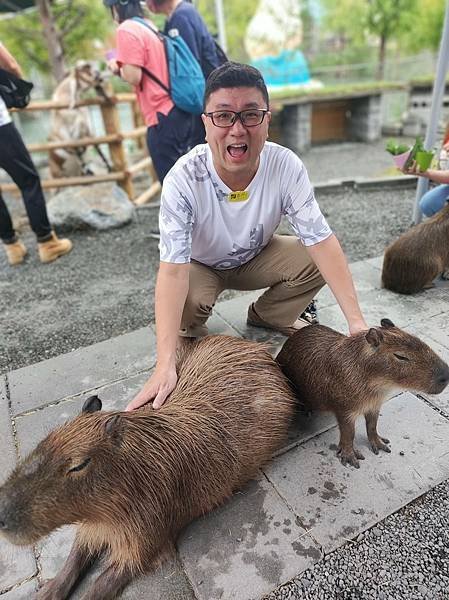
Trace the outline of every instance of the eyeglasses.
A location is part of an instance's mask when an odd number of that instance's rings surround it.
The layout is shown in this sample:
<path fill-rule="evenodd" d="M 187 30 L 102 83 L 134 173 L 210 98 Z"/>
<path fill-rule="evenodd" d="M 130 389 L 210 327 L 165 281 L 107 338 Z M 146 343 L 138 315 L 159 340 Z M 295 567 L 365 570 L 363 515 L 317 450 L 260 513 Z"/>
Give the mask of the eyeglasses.
<path fill-rule="evenodd" d="M 230 127 L 235 123 L 238 118 L 245 127 L 253 127 L 261 124 L 265 116 L 269 111 L 266 109 L 248 109 L 238 112 L 229 110 L 223 111 L 216 111 L 205 113 L 205 116 L 210 117 L 214 126 L 223 128 Z"/>

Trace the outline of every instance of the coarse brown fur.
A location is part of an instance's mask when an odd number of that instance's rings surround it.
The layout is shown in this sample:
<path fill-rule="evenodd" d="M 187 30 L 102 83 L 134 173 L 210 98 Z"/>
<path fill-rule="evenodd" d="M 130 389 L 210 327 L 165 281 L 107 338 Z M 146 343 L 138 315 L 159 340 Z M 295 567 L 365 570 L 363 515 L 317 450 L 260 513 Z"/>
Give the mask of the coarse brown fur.
<path fill-rule="evenodd" d="M 429 219 L 413 227 L 402 235 L 386 249 L 384 257 L 382 275 L 382 285 L 389 290 L 404 294 L 413 294 L 431 286 L 434 279 L 449 269 L 449 202 L 439 212 Z"/>
<path fill-rule="evenodd" d="M 84 413 L 50 433 L 14 471 L 0 490 L 0 520 L 4 525 L 2 533 L 15 544 L 31 544 L 64 524 L 79 523 L 76 541 L 63 571 L 41 589 L 39 599 L 67 598 L 75 582 L 103 549 L 108 556 L 107 567 L 83 598 L 98 600 L 115 597 L 135 574 L 149 571 L 159 556 L 168 550 L 182 528 L 193 519 L 221 504 L 256 474 L 259 468 L 283 442 L 293 413 L 296 400 L 286 379 L 264 345 L 233 337 L 211 336 L 198 341 L 186 342 L 179 353 L 177 386 L 163 407 L 157 411 L 149 408 L 131 412 L 96 412 L 102 403 L 95 396 L 86 401 Z"/>
<path fill-rule="evenodd" d="M 337 418 L 340 430 L 340 441 L 338 451 L 343 464 L 348 463 L 358 468 L 358 460 L 364 457 L 353 445 L 355 421 L 358 416 L 365 415 L 368 439 L 373 452 L 377 454 L 380 449 L 389 452 L 388 441 L 377 434 L 377 420 L 382 403 L 397 391 L 408 390 L 437 394 L 443 391 L 449 381 L 449 367 L 430 347 L 416 337 L 396 327 L 387 319 L 382 319 L 382 326 L 350 337 L 345 336 L 325 326 L 314 325 L 301 329 L 286 341 L 277 357 L 277 361 L 296 389 L 300 401 L 308 408 L 333 412 Z"/>

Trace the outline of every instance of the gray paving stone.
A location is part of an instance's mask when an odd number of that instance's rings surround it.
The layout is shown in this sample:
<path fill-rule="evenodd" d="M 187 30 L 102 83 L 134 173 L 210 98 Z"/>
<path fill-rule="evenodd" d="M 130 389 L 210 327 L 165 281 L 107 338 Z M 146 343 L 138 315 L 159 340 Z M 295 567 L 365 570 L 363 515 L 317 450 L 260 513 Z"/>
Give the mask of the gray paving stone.
<path fill-rule="evenodd" d="M 242 492 L 235 494 L 230 501 L 207 516 L 192 523 L 184 533 L 179 543 L 179 553 L 198 600 L 250 600 L 258 599 L 295 575 L 305 570 L 321 558 L 320 550 L 314 542 L 297 523 L 295 515 L 281 499 L 263 477 L 247 485 Z"/>
<path fill-rule="evenodd" d="M 34 557 L 31 550 L 14 546 L 2 538 L 0 538 L 0 591 L 4 589 L 8 589 L 33 575 L 36 571 L 36 567 Z M 1 376 L 0 383 L 0 482 L 1 484 L 15 465 L 16 459 L 6 393 L 5 378 Z M 13 591 L 17 595 L 19 592 Z"/>
<path fill-rule="evenodd" d="M 414 323 L 413 324 L 416 330 L 436 341 L 441 347 L 449 348 L 449 292 L 446 301 L 446 310 L 437 315 L 426 318 Z"/>
<path fill-rule="evenodd" d="M 352 275 L 355 287 L 358 294 L 375 289 L 380 289 L 380 275 L 379 270 L 374 267 L 368 260 L 355 262 L 349 265 L 350 270 Z M 318 306 L 319 311 L 323 308 L 336 304 L 336 300 L 329 287 L 327 285 L 317 294 Z"/>
<path fill-rule="evenodd" d="M 11 372 L 9 376 L 10 392 L 13 414 L 22 413 L 76 394 L 137 373 L 154 365 L 156 353 L 155 336 L 152 329 L 147 327 L 76 351 Z"/>
<path fill-rule="evenodd" d="M 336 426 L 336 419 L 332 414 L 320 412 L 308 412 L 298 411 L 288 433 L 288 437 L 285 444 L 275 455 L 279 455 L 296 446 Z"/>
<path fill-rule="evenodd" d="M 12 432 L 12 428 L 8 405 L 8 401 L 6 391 L 6 381 L 5 376 L 0 376 L 0 483 L 3 481 L 4 475 L 14 467 L 16 463 L 16 456 Z"/>
<path fill-rule="evenodd" d="M 405 327 L 412 324 L 426 322 L 433 317 L 440 315 L 447 310 L 448 303 L 446 299 L 432 295 L 432 289 L 413 296 L 400 295 L 383 289 L 370 290 L 358 294 L 359 302 L 362 312 L 369 326 L 378 326 L 382 318 L 389 318 L 399 327 Z M 338 306 L 334 305 L 320 310 L 320 323 L 347 334 L 347 325 L 343 314 Z"/>
<path fill-rule="evenodd" d="M 33 580 L 27 581 L 11 590 L 1 595 L 2 600 L 29 600 L 34 597 L 34 594 L 36 590 L 37 579 L 31 579 Z"/>
<path fill-rule="evenodd" d="M 371 258 L 366 260 L 366 262 L 375 268 L 380 270 L 382 269 L 383 261 L 383 255 L 379 255 L 379 256 Z"/>
<path fill-rule="evenodd" d="M 22 458 L 30 452 L 37 444 L 42 439 L 53 429 L 71 419 L 80 413 L 85 399 L 94 393 L 98 395 L 102 401 L 104 410 L 123 410 L 127 404 L 136 394 L 149 376 L 149 372 L 146 372 L 89 392 L 81 396 L 74 397 L 17 418 L 15 419 L 19 451 Z"/>
<path fill-rule="evenodd" d="M 406 393 L 396 397 L 384 406 L 379 422 L 379 432 L 391 440 L 392 454 L 381 453 L 377 457 L 368 449 L 364 425 L 361 421 L 356 434 L 356 444 L 366 457 L 359 470 L 348 467 L 343 467 L 335 455 L 338 433 L 336 429 L 332 429 L 277 458 L 265 469 L 265 473 L 276 489 L 298 516 L 313 538 L 328 552 L 343 544 L 447 478 L 449 474 L 448 450 L 449 444 L 449 421 L 412 394 Z"/>
<path fill-rule="evenodd" d="M 238 336 L 238 333 L 230 324 L 223 320 L 217 312 L 214 312 L 207 322 L 208 329 L 210 335 L 225 335 Z"/>
<path fill-rule="evenodd" d="M 174 557 L 165 562 L 151 574 L 137 578 L 128 585 L 121 596 L 121 600 L 195 600 L 191 587 L 178 559 Z M 39 545 L 42 574 L 43 579 L 50 579 L 54 577 L 63 565 L 69 553 L 74 540 L 76 528 L 73 526 L 65 527 L 49 536 Z M 91 570 L 69 598 L 73 600 L 81 600 L 90 585 L 103 570 L 100 561 Z"/>
<path fill-rule="evenodd" d="M 0 538 L 0 591 L 7 590 L 31 577 L 37 573 L 37 568 L 31 548 L 26 548 L 15 546 L 11 544 L 2 538 Z"/>

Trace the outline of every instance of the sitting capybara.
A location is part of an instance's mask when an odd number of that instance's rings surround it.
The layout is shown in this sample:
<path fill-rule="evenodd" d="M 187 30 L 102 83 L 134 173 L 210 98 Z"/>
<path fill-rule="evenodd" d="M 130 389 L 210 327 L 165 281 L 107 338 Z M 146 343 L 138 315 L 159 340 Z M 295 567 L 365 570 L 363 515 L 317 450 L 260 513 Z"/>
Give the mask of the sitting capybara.
<path fill-rule="evenodd" d="M 398 328 L 388 319 L 382 319 L 380 328 L 372 328 L 351 337 L 345 336 L 325 326 L 314 325 L 301 329 L 286 341 L 276 359 L 286 375 L 294 385 L 300 400 L 307 408 L 333 412 L 338 420 L 340 432 L 340 440 L 337 452 L 344 466 L 348 463 L 357 468 L 363 456 L 354 446 L 355 421 L 360 414 L 365 416 L 368 439 L 373 452 L 377 454 L 380 449 L 390 453 L 389 440 L 378 436 L 377 423 L 381 406 L 395 391 L 404 390 L 418 391 L 435 395 L 443 391 L 449 381 L 449 367 L 430 347 L 416 337 Z"/>
<path fill-rule="evenodd" d="M 413 294 L 431 286 L 434 279 L 449 269 L 449 204 L 447 204 L 439 212 L 429 219 L 412 228 L 401 236 L 386 249 L 384 257 L 382 273 L 382 286 L 394 292 L 405 294 Z"/>
<path fill-rule="evenodd" d="M 38 594 L 40 600 L 66 599 L 74 585 L 101 552 L 106 555 L 106 568 L 90 588 L 84 599 L 97 600 L 115 598 L 134 575 L 149 571 L 171 547 L 180 529 L 193 519 L 213 509 L 249 480 L 283 442 L 293 413 L 296 400 L 286 379 L 264 345 L 228 336 L 213 336 L 185 344 L 178 356 L 178 384 L 164 406 L 157 411 L 147 407 L 135 412 L 100 412 L 102 402 L 94 395 L 86 401 L 81 415 L 49 434 L 25 460 L 17 466 L 0 490 L 0 531 L 14 544 L 33 544 L 63 524 L 79 523 L 75 544 L 63 568 L 56 577 L 45 584 Z"/>

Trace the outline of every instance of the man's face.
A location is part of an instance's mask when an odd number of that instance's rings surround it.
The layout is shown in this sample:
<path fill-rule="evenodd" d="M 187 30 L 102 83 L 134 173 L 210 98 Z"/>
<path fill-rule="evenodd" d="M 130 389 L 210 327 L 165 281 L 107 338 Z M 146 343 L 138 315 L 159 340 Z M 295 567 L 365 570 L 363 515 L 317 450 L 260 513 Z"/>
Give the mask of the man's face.
<path fill-rule="evenodd" d="M 226 182 L 226 176 L 236 177 L 248 175 L 250 181 L 258 168 L 260 154 L 268 135 L 268 128 L 272 113 L 267 113 L 261 124 L 250 127 L 244 126 L 240 119 L 236 119 L 233 125 L 228 127 L 218 127 L 214 125 L 210 117 L 203 116 L 206 132 L 206 138 L 211 150 L 215 167 L 220 177 Z M 259 89 L 251 87 L 220 88 L 210 95 L 204 112 L 226 111 L 230 110 L 238 112 L 249 109 L 264 109 L 268 108 Z"/>

